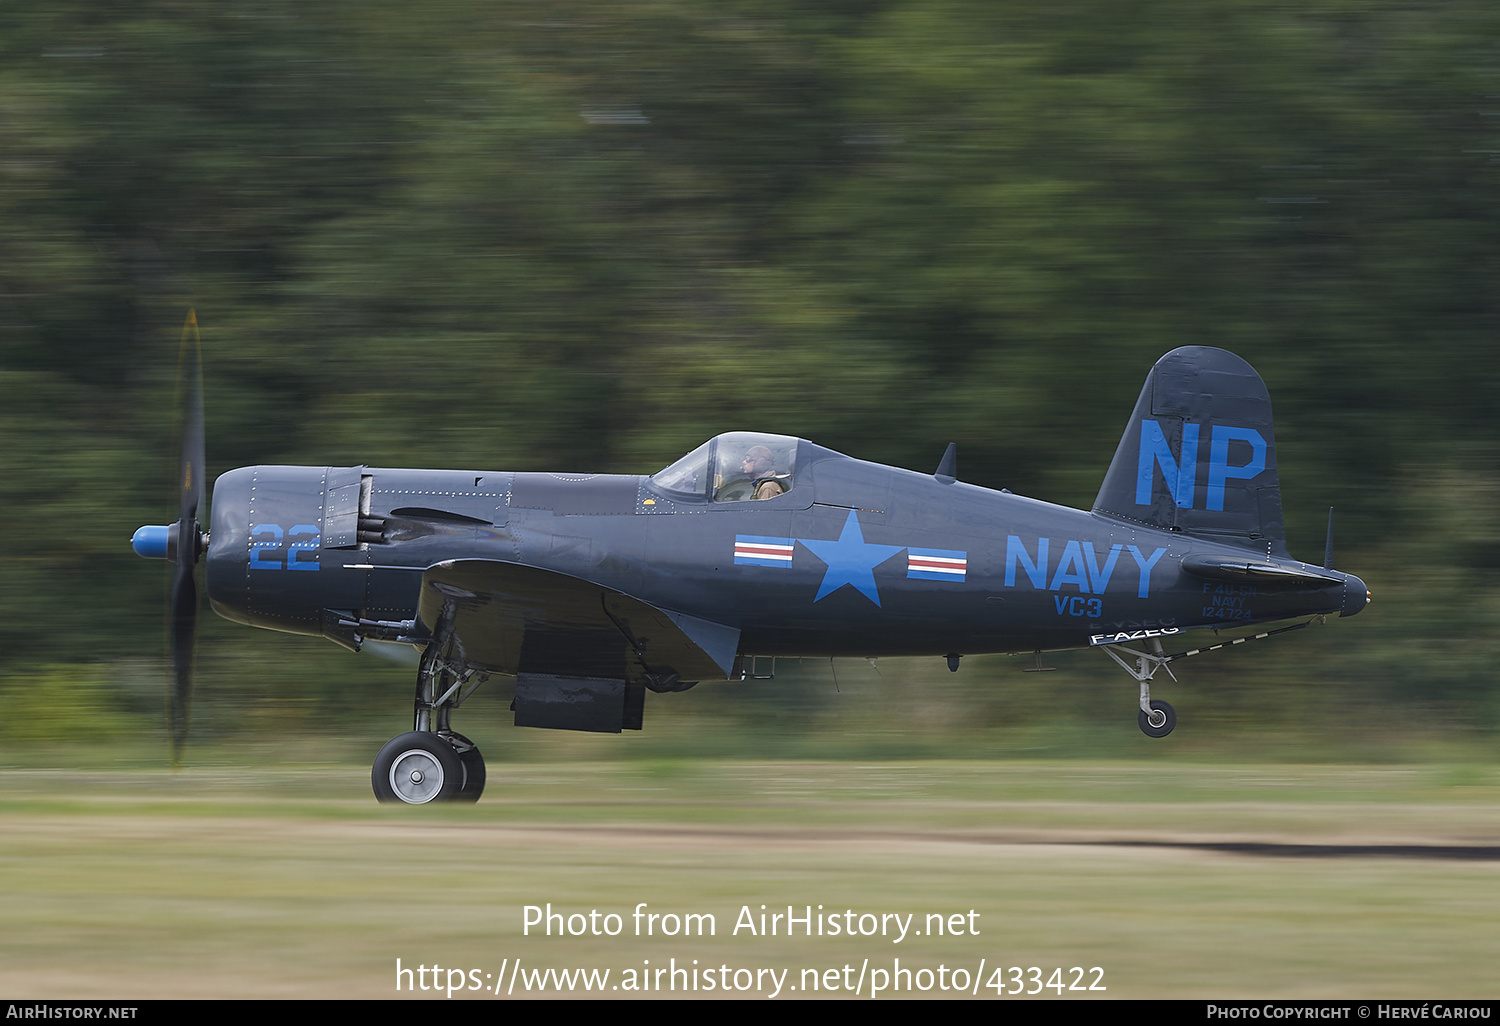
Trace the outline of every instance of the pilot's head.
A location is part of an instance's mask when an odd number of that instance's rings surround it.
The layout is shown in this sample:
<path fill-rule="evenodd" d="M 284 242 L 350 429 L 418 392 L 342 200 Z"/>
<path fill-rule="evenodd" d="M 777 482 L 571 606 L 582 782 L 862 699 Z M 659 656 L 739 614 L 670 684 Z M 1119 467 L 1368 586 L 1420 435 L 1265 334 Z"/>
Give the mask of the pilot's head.
<path fill-rule="evenodd" d="M 773 454 L 765 445 L 756 445 L 747 450 L 743 463 L 743 470 L 752 477 L 758 477 L 774 473 L 775 466 Z"/>

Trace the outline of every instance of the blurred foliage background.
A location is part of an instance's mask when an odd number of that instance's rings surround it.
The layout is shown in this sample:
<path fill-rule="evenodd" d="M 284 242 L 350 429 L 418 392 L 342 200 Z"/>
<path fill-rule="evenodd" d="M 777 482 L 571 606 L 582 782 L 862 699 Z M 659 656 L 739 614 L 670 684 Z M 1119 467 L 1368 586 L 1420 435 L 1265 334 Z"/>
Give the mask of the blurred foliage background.
<path fill-rule="evenodd" d="M 1500 8 L 1467 0 L 1258 0 L 1014 3 L 1007 0 L 510 0 L 494 3 L 21 0 L 0 7 L 0 731 L 5 752 L 63 738 L 95 746 L 137 737 L 161 758 L 162 573 L 129 552 L 134 527 L 172 519 L 177 329 L 193 305 L 205 330 L 210 473 L 269 462 L 652 473 L 716 432 L 741 428 L 803 435 L 855 456 L 928 471 L 954 439 L 964 480 L 1085 508 L 1091 502 L 1148 367 L 1179 344 L 1222 345 L 1251 360 L 1272 390 L 1292 552 L 1318 561 L 1328 505 L 1337 507 L 1336 563 L 1370 582 L 1376 602 L 1360 619 L 1184 666 L 1179 745 L 1315 757 L 1380 756 L 1455 743 L 1488 754 L 1499 727 L 1500 536 L 1496 335 L 1500 257 Z M 815 751 L 1163 751 L 1134 730 L 1135 685 L 1100 657 L 1056 656 L 1061 673 L 1018 676 L 1019 660 L 967 660 L 963 674 L 898 662 L 882 673 L 807 665 L 769 684 L 652 699 L 667 744 Z M 407 722 L 412 671 L 399 662 L 209 621 L 200 642 L 199 738 L 382 740 Z M 498 730 L 508 718 L 501 694 L 481 718 Z"/>

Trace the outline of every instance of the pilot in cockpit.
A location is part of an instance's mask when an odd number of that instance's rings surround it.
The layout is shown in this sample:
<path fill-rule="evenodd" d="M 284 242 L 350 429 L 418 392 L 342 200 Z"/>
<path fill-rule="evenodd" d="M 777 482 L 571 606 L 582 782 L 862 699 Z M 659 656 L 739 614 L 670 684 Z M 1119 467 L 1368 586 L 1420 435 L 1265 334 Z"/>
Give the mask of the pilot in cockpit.
<path fill-rule="evenodd" d="M 763 445 L 754 445 L 746 452 L 742 465 L 742 470 L 751 480 L 753 488 L 752 497 L 757 500 L 773 498 L 784 493 L 787 488 L 777 479 L 774 458 L 769 448 Z"/>

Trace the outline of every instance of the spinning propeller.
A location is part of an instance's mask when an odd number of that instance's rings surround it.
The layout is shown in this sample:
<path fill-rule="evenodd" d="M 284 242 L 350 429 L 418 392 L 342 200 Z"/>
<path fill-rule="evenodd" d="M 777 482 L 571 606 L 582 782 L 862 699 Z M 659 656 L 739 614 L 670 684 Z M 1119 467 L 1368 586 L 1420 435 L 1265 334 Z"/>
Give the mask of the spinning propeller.
<path fill-rule="evenodd" d="M 204 484 L 204 428 L 201 341 L 194 311 L 190 310 L 184 325 L 180 349 L 177 394 L 184 413 L 182 451 L 177 480 L 179 499 L 179 521 L 169 526 L 142 526 L 132 537 L 132 547 L 137 554 L 149 558 L 164 558 L 174 563 L 169 608 L 169 644 L 172 672 L 168 695 L 168 722 L 172 765 L 180 764 L 188 733 L 194 654 L 199 604 L 194 568 L 208 544 L 198 519 Z M 193 342 L 189 348 L 189 331 Z"/>

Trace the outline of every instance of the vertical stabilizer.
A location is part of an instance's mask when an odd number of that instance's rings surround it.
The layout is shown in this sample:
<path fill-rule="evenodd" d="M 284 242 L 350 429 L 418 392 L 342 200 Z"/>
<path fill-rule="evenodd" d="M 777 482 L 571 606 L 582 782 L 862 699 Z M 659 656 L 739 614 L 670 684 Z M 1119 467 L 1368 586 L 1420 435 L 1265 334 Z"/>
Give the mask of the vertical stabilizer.
<path fill-rule="evenodd" d="M 1224 350 L 1195 346 L 1176 349 L 1159 359 L 1149 374 L 1094 505 L 1094 512 L 1258 550 L 1273 555 L 1286 556 L 1270 399 L 1262 379 L 1248 363 Z"/>

